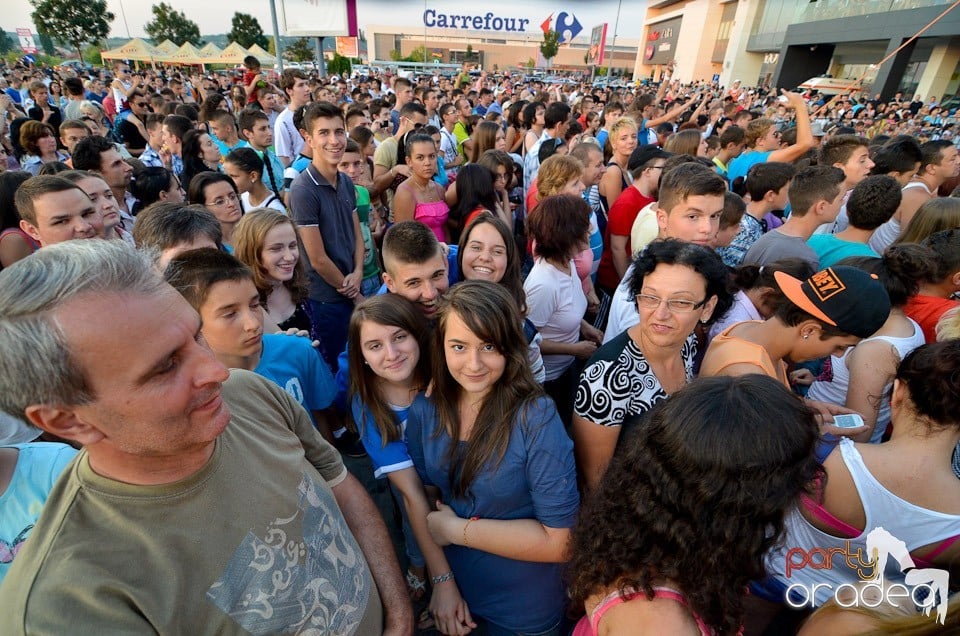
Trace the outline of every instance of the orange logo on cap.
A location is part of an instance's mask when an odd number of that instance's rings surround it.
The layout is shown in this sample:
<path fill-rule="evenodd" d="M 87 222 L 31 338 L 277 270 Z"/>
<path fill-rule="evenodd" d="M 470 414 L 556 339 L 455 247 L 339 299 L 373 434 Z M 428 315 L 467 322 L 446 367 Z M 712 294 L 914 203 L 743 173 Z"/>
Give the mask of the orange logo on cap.
<path fill-rule="evenodd" d="M 815 274 L 810 279 L 813 290 L 821 301 L 825 301 L 845 290 L 847 286 L 836 276 L 831 267 Z"/>

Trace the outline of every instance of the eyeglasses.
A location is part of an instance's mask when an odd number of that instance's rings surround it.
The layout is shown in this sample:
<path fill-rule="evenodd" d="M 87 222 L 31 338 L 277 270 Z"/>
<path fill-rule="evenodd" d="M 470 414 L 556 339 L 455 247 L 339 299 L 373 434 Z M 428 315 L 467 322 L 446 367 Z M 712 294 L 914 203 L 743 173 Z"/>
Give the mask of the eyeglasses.
<path fill-rule="evenodd" d="M 229 204 L 235 204 L 239 202 L 239 199 L 237 195 L 232 193 L 224 197 L 219 197 L 208 204 L 208 205 L 216 207 L 223 207 Z"/>
<path fill-rule="evenodd" d="M 140 108 L 141 107 L 146 107 L 148 104 L 144 102 L 139 102 L 141 103 L 135 103 L 131 104 L 131 106 Z"/>
<path fill-rule="evenodd" d="M 425 126 L 425 124 L 421 123 L 414 123 L 413 128 L 414 130 L 418 130 Z"/>
<path fill-rule="evenodd" d="M 688 313 L 705 305 L 707 299 L 697 302 L 689 300 L 677 299 L 663 299 L 656 296 L 644 294 L 638 294 L 636 297 L 639 307 L 646 309 L 658 309 L 662 303 L 666 303 L 668 310 L 675 313 Z"/>

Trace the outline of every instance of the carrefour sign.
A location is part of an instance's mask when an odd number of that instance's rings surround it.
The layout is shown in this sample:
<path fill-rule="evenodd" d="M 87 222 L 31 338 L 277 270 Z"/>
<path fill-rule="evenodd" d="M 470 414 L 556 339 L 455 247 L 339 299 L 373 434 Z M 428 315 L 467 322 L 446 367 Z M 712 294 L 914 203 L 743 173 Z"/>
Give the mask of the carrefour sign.
<path fill-rule="evenodd" d="M 425 27 L 448 28 L 480 31 L 523 32 L 527 31 L 527 25 L 531 23 L 531 19 L 504 16 L 489 12 L 482 14 L 446 13 L 433 9 L 426 9 L 423 13 L 423 23 Z M 559 12 L 554 22 L 554 14 L 550 14 L 539 26 L 545 32 L 552 28 L 560 34 L 560 43 L 568 42 L 576 37 L 582 30 L 582 25 L 572 13 Z"/>

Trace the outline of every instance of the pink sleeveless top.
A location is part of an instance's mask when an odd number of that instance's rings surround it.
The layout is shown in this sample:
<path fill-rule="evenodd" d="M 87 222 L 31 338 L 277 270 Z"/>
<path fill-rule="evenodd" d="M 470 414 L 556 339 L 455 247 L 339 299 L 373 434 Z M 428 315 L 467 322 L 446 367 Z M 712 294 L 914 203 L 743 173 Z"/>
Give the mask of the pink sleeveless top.
<path fill-rule="evenodd" d="M 417 202 L 415 206 L 414 215 L 414 219 L 429 227 L 441 242 L 448 242 L 445 229 L 446 222 L 449 215 L 449 208 L 444 200 L 443 199 L 433 202 Z"/>
<path fill-rule="evenodd" d="M 626 598 L 620 595 L 619 590 L 615 590 L 603 599 L 589 615 L 582 618 L 575 627 L 572 636 L 597 636 L 599 632 L 599 624 L 604 614 L 610 609 L 639 596 L 643 596 L 642 592 L 633 591 L 628 588 L 628 594 Z M 679 591 L 666 587 L 654 587 L 654 598 L 661 598 L 676 601 L 689 609 L 685 597 Z M 711 636 L 712 632 L 697 614 L 692 614 L 703 636 Z"/>

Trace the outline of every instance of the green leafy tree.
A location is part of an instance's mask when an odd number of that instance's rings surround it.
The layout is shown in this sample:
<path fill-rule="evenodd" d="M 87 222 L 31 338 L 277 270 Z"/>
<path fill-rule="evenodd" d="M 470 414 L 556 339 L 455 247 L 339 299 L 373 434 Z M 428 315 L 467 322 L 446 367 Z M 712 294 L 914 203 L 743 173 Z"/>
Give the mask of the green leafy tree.
<path fill-rule="evenodd" d="M 394 49 L 389 52 L 389 58 L 393 61 L 403 61 L 403 57 L 399 50 Z"/>
<path fill-rule="evenodd" d="M 100 46 L 96 44 L 92 44 L 84 49 L 82 60 L 90 64 L 97 66 L 103 65 Z"/>
<path fill-rule="evenodd" d="M 253 16 L 247 13 L 235 12 L 231 23 L 232 27 L 228 36 L 231 41 L 239 43 L 243 47 L 248 48 L 256 44 L 265 49 L 268 45 L 268 41 L 258 20 Z"/>
<path fill-rule="evenodd" d="M 473 49 L 472 44 L 468 43 L 465 50 L 465 60 L 468 61 L 472 60 L 474 56 L 474 52 Z"/>
<path fill-rule="evenodd" d="M 551 60 L 558 54 L 559 48 L 559 42 L 560 34 L 556 31 L 551 29 L 544 33 L 544 39 L 540 46 L 540 51 L 544 58 L 547 62 L 548 66 L 552 65 Z"/>
<path fill-rule="evenodd" d="M 303 62 L 311 60 L 314 58 L 314 51 L 310 44 L 309 40 L 305 37 L 301 37 L 290 46 L 287 49 L 287 54 L 289 58 L 296 62 Z"/>
<path fill-rule="evenodd" d="M 54 43 L 50 35 L 43 33 L 45 34 L 39 34 L 38 40 L 39 38 L 40 47 L 44 52 L 47 55 L 51 56 L 56 55 L 56 48 Z"/>
<path fill-rule="evenodd" d="M 332 59 L 327 64 L 327 72 L 332 75 L 335 74 L 350 73 L 352 67 L 350 58 L 342 56 L 338 53 L 334 52 Z"/>
<path fill-rule="evenodd" d="M 405 61 L 412 62 L 426 62 L 427 58 L 427 49 L 423 46 L 419 46 L 414 49 L 411 54 L 402 59 Z"/>
<path fill-rule="evenodd" d="M 168 39 L 179 45 L 188 42 L 197 45 L 201 43 L 199 28 L 196 23 L 188 19 L 184 13 L 176 10 L 165 2 L 151 7 L 154 19 L 143 27 L 148 36 L 156 42 L 161 42 Z"/>
<path fill-rule="evenodd" d="M 273 36 L 268 36 L 267 38 L 268 44 L 265 48 L 270 54 L 275 56 L 277 55 L 276 46 L 276 42 Z"/>
<path fill-rule="evenodd" d="M 15 45 L 13 39 L 0 27 L 0 55 L 5 55 L 12 50 L 13 50 Z"/>
<path fill-rule="evenodd" d="M 108 36 L 111 23 L 115 16 L 107 10 L 106 0 L 83 0 L 75 1 L 53 0 L 30 0 L 34 10 L 30 16 L 40 35 L 55 36 L 62 41 L 69 42 L 82 58 L 82 46 L 89 43 L 99 42 Z"/>

